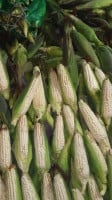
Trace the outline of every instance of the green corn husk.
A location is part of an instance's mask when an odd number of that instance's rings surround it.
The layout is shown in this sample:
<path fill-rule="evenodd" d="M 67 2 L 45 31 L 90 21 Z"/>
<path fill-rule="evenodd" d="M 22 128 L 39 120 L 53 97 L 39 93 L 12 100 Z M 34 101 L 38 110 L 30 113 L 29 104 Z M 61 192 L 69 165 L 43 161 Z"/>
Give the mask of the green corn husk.
<path fill-rule="evenodd" d="M 49 147 L 48 144 L 48 140 L 45 133 L 43 125 L 39 123 L 36 123 L 34 129 L 34 140 L 35 156 L 35 161 L 38 171 L 38 172 L 42 174 L 44 172 L 49 170 L 51 166 L 50 155 Z"/>
<path fill-rule="evenodd" d="M 31 142 L 29 138 L 28 128 L 28 124 L 26 115 L 24 115 L 20 117 L 18 123 L 17 121 L 16 134 L 15 139 L 13 145 L 13 151 L 17 162 L 19 167 L 22 171 L 23 172 L 28 172 L 32 157 L 32 149 Z"/>
<path fill-rule="evenodd" d="M 67 104 L 73 109 L 76 114 L 77 110 L 77 98 L 75 88 L 73 87 L 72 80 L 71 81 L 70 76 L 67 70 L 64 65 L 60 64 L 59 66 L 58 64 L 57 71 L 58 77 L 59 79 L 62 92 L 63 97 L 65 104 Z"/>
<path fill-rule="evenodd" d="M 85 145 L 87 149 L 89 162 L 90 163 L 90 167 L 92 171 L 95 175 L 95 177 L 99 177 L 98 178 L 104 187 L 103 187 L 104 189 L 107 183 L 107 166 L 106 161 L 99 147 L 95 141 L 90 134 L 85 134 L 84 137 Z M 102 190 L 101 192 L 103 192 Z"/>
<path fill-rule="evenodd" d="M 25 173 L 24 173 L 21 178 L 22 192 L 23 196 L 23 200 L 40 200 L 40 199 L 35 187 L 34 186 L 32 181 L 29 175 Z"/>
<path fill-rule="evenodd" d="M 95 68 L 95 74 L 98 81 L 102 89 L 103 82 L 106 78 L 106 76 L 102 70 L 96 67 Z"/>
<path fill-rule="evenodd" d="M 50 173 L 46 172 L 43 174 L 42 184 L 41 189 L 41 196 L 42 200 L 55 200 L 53 187 Z"/>
<path fill-rule="evenodd" d="M 111 148 L 107 155 L 107 159 L 108 171 L 108 196 L 109 200 L 112 200 L 112 150 Z"/>
<path fill-rule="evenodd" d="M 0 177 L 0 199 L 2 200 L 6 200 L 6 187 L 2 179 L 1 174 Z"/>
<path fill-rule="evenodd" d="M 84 198 L 79 189 L 75 188 L 77 189 L 72 189 L 73 200 L 84 200 Z"/>
<path fill-rule="evenodd" d="M 6 190 L 7 200 L 22 200 L 22 195 L 20 186 L 18 174 L 15 168 L 12 166 L 12 167 L 6 170 L 5 178 Z"/>
<path fill-rule="evenodd" d="M 16 125 L 17 121 L 18 120 L 20 116 L 25 115 L 28 110 L 30 106 L 34 96 L 36 88 L 38 87 L 38 79 L 40 72 L 39 68 L 37 67 L 34 68 L 34 73 L 32 78 L 29 84 L 28 85 L 22 92 L 17 99 L 14 105 L 12 112 L 12 125 Z"/>
<path fill-rule="evenodd" d="M 49 75 L 49 100 L 53 110 L 56 111 L 57 114 L 60 113 L 61 109 L 62 102 L 62 98 L 61 91 L 58 78 L 56 73 L 51 67 Z"/>
<path fill-rule="evenodd" d="M 57 200 L 71 200 L 71 196 L 70 195 L 67 187 L 64 180 L 60 174 L 58 172 L 54 177 L 53 184 L 54 188 L 55 198 Z"/>
<path fill-rule="evenodd" d="M 7 58 L 7 54 L 5 53 L 6 52 L 0 49 L 0 77 L 1 75 L 0 84 L 0 93 L 5 97 L 3 98 L 9 99 L 10 91 L 9 77 L 8 74 L 6 66 Z"/>
<path fill-rule="evenodd" d="M 84 4 L 80 5 L 76 7 L 78 11 L 79 10 L 93 9 L 97 9 L 111 6 L 112 5 L 112 1 L 110 0 L 104 1 L 106 0 L 93 0 L 95 1 L 91 1 Z"/>
<path fill-rule="evenodd" d="M 72 36 L 74 44 L 77 45 L 78 50 L 81 54 L 83 56 L 88 57 L 90 61 L 92 61 L 98 68 L 100 65 L 100 64 L 97 56 L 92 46 L 83 34 L 82 34 L 75 29 L 75 27 L 73 27 L 72 30 Z"/>
<path fill-rule="evenodd" d="M 2 127 L 0 131 L 0 169 L 3 171 L 7 169 L 12 163 L 11 148 L 10 134 L 9 131 L 8 127 L 6 125 L 2 125 Z"/>
<path fill-rule="evenodd" d="M 56 116 L 54 131 L 53 134 L 52 142 L 52 146 L 54 157 L 57 157 L 57 159 L 63 149 L 65 145 L 65 137 L 64 128 L 64 124 L 63 119 L 61 114 Z"/>

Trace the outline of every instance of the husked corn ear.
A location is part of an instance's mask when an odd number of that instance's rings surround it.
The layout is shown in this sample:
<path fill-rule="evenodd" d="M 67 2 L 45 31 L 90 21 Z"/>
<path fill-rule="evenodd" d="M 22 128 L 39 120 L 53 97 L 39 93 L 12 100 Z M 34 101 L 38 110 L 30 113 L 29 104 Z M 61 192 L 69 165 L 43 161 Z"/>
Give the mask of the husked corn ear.
<path fill-rule="evenodd" d="M 6 190 L 5 185 L 0 175 L 0 200 L 6 200 Z"/>
<path fill-rule="evenodd" d="M 24 173 L 21 178 L 22 192 L 23 196 L 23 200 L 40 200 L 39 196 L 38 195 L 31 179 L 29 175 L 25 173 Z"/>
<path fill-rule="evenodd" d="M 95 180 L 93 176 L 92 175 L 89 177 L 88 184 L 88 189 L 90 197 L 91 200 L 103 200 L 103 198 L 100 193 L 99 190 L 99 189 Z"/>
<path fill-rule="evenodd" d="M 9 168 L 11 169 L 7 169 L 6 174 L 5 180 L 6 186 L 6 190 L 7 200 L 22 200 L 22 196 L 20 186 L 18 175 L 15 168 L 13 167 Z"/>
<path fill-rule="evenodd" d="M 59 155 L 62 150 L 64 147 L 65 143 L 65 139 L 64 126 L 63 119 L 61 114 L 60 114 L 56 116 L 55 125 L 54 131 L 53 134 L 52 145 L 54 154 L 55 154 Z"/>
<path fill-rule="evenodd" d="M 49 81 L 49 95 L 50 95 L 49 99 L 50 103 L 52 106 L 53 110 L 57 112 L 58 113 L 60 113 L 61 109 L 62 102 L 62 98 L 61 91 L 58 78 L 56 72 L 52 69 L 50 70 Z"/>
<path fill-rule="evenodd" d="M 44 172 L 49 170 L 50 168 L 51 163 L 50 160 L 50 154 L 48 145 L 48 141 L 44 131 L 44 128 L 42 124 L 38 123 L 35 124 L 34 133 L 34 141 L 35 155 L 35 159 L 36 165 L 39 171 L 43 173 Z"/>
<path fill-rule="evenodd" d="M 95 67 L 95 74 L 98 81 L 101 87 L 102 87 L 103 82 L 106 78 L 106 76 L 102 70 L 100 69 L 101 68 Z"/>
<path fill-rule="evenodd" d="M 73 135 L 75 130 L 75 129 L 74 114 L 70 107 L 70 106 L 64 104 L 63 107 L 63 115 L 65 122 L 66 125 L 69 133 L 71 135 Z"/>
<path fill-rule="evenodd" d="M 102 153 L 99 147 L 89 132 L 86 132 L 88 133 L 84 135 L 85 143 L 87 149 L 89 161 L 90 161 L 90 165 L 91 169 L 95 175 L 95 176 L 99 178 L 102 183 L 102 184 L 106 184 L 107 180 L 107 166 L 106 161 L 103 154 Z"/>
<path fill-rule="evenodd" d="M 57 69 L 58 76 L 60 83 L 61 88 L 63 97 L 65 103 L 69 105 L 76 113 L 77 110 L 77 98 L 75 88 L 73 88 L 73 85 L 70 78 L 69 74 L 67 70 L 64 66 L 65 65 L 60 64 Z"/>
<path fill-rule="evenodd" d="M 105 128 L 100 122 L 97 118 L 96 116 L 89 106 L 82 100 L 80 100 L 79 103 L 79 108 L 82 115 L 86 124 L 88 127 L 92 135 L 99 144 L 100 147 L 103 153 L 106 154 L 106 152 L 110 149 L 110 145 L 106 130 Z"/>
<path fill-rule="evenodd" d="M 84 200 L 84 198 L 79 189 L 75 188 L 77 189 L 72 189 L 73 199 L 74 200 Z"/>
<path fill-rule="evenodd" d="M 4 125 L 3 125 L 1 130 L 0 131 L 0 167 L 3 171 L 7 168 L 10 167 L 11 163 L 12 165 L 11 152 L 11 145 L 10 140 L 9 129 Z"/>
<path fill-rule="evenodd" d="M 86 82 L 86 85 L 90 93 L 94 94 L 98 91 L 100 90 L 99 85 L 95 76 L 92 70 L 90 64 L 89 66 L 89 62 L 88 64 L 84 59 L 82 62 L 83 70 L 84 78 Z"/>
<path fill-rule="evenodd" d="M 46 172 L 43 174 L 42 185 L 41 192 L 42 196 L 42 200 L 54 200 L 55 198 L 54 199 L 54 194 L 52 182 L 51 178 L 50 173 Z"/>
<path fill-rule="evenodd" d="M 4 54 L 6 53 L 4 51 L 0 49 L 0 92 L 7 100 L 9 98 L 9 94 L 10 90 L 8 73 L 6 67 L 6 60 L 8 59 L 4 58 L 8 56 Z"/>
<path fill-rule="evenodd" d="M 78 133 L 76 133 L 73 139 L 73 155 L 74 169 L 76 173 L 76 175 L 79 181 L 81 182 L 82 186 L 82 192 L 83 194 L 86 188 L 86 185 L 89 178 L 90 173 L 88 160 L 87 157 L 85 148 L 82 136 Z"/>
<path fill-rule="evenodd" d="M 37 115 L 39 119 L 41 119 L 45 112 L 47 103 L 46 102 L 45 94 L 44 89 L 42 78 L 41 73 L 38 78 L 38 84 L 36 89 L 35 94 L 33 98 L 33 104 L 34 110 L 35 110 Z"/>
<path fill-rule="evenodd" d="M 54 178 L 53 183 L 55 196 L 56 200 L 71 200 L 69 193 L 68 189 L 67 191 L 67 185 L 66 187 L 65 182 L 61 175 L 59 173 L 55 175 Z"/>
<path fill-rule="evenodd" d="M 34 69 L 33 76 L 29 84 L 23 91 L 17 99 L 14 105 L 12 112 L 12 124 L 15 125 L 16 125 L 17 121 L 18 120 L 20 116 L 25 115 L 28 110 L 30 106 L 32 101 L 35 94 L 36 89 L 38 86 L 38 82 L 40 71 L 38 67 L 35 67 Z"/>
<path fill-rule="evenodd" d="M 105 79 L 103 85 L 102 100 L 102 115 L 105 121 L 105 124 L 106 122 L 108 126 L 110 124 L 110 122 L 112 115 L 112 85 L 110 81 L 108 80 L 110 79 L 106 79 L 106 81 Z"/>
<path fill-rule="evenodd" d="M 29 137 L 28 128 L 28 124 L 26 115 L 24 115 L 20 117 L 17 123 L 16 132 L 15 140 L 14 141 L 13 148 L 14 154 L 18 164 L 19 168 L 24 172 L 28 172 L 29 167 L 32 157 L 32 148 L 31 143 Z"/>

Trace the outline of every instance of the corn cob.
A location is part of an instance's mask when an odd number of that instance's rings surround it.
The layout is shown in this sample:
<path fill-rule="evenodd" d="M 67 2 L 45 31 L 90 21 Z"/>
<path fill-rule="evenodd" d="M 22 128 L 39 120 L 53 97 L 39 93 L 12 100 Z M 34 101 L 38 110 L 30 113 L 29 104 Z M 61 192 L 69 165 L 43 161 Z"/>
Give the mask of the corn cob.
<path fill-rule="evenodd" d="M 102 100 L 102 115 L 104 119 L 106 124 L 109 125 L 112 117 L 112 85 L 110 81 L 108 80 L 110 79 L 106 79 L 103 84 Z"/>
<path fill-rule="evenodd" d="M 100 69 L 96 67 L 95 68 L 95 74 L 98 81 L 101 87 L 102 87 L 103 82 L 106 78 L 106 76 L 101 69 Z"/>
<path fill-rule="evenodd" d="M 37 67 L 34 68 L 34 73 L 32 79 L 29 84 L 23 91 L 18 98 L 15 103 L 12 111 L 12 124 L 15 125 L 16 125 L 17 121 L 18 120 L 20 116 L 25 115 L 28 110 L 33 99 L 35 92 L 35 91 L 38 86 L 38 80 L 40 72 L 39 68 Z"/>
<path fill-rule="evenodd" d="M 51 106 L 52 106 L 53 110 L 57 112 L 58 113 L 60 113 L 61 109 L 62 99 L 61 91 L 58 78 L 57 79 L 57 75 L 56 72 L 52 69 L 50 70 L 49 79 L 49 94 L 50 98 L 49 98 Z"/>
<path fill-rule="evenodd" d="M 69 75 L 69 74 L 67 70 L 64 66 L 65 65 L 60 64 L 57 69 L 58 76 L 60 83 L 61 88 L 63 97 L 65 104 L 68 104 L 76 113 L 77 109 L 77 98 L 75 88 L 74 89 Z"/>
<path fill-rule="evenodd" d="M 103 200 L 103 198 L 100 193 L 96 182 L 93 176 L 92 175 L 89 177 L 88 184 L 88 189 L 90 197 L 91 200 Z"/>
<path fill-rule="evenodd" d="M 17 121 L 16 134 L 15 139 L 13 145 L 13 149 L 15 157 L 17 161 L 19 167 L 22 171 L 23 172 L 28 172 L 29 167 L 32 157 L 32 148 L 31 143 L 29 137 L 28 130 L 28 126 L 27 119 L 26 115 L 24 115 L 20 117 L 18 123 Z"/>
<path fill-rule="evenodd" d="M 34 140 L 35 156 L 35 162 L 38 169 L 42 174 L 45 170 L 46 171 L 50 169 L 51 162 L 50 164 L 50 153 L 49 151 L 47 138 L 45 134 L 43 125 L 39 123 L 37 123 L 35 124 L 34 133 Z"/>
<path fill-rule="evenodd" d="M 51 178 L 50 173 L 45 172 L 43 175 L 42 185 L 41 192 L 42 200 L 54 200 L 55 198 L 54 199 L 54 194 L 52 182 Z"/>
<path fill-rule="evenodd" d="M 7 167 L 10 167 L 11 163 L 12 165 L 11 152 L 11 146 L 9 132 L 8 127 L 7 129 L 6 125 L 3 125 L 1 130 L 0 131 L 0 167 L 3 171 L 6 170 Z"/>
<path fill-rule="evenodd" d="M 78 179 L 81 183 L 82 187 L 82 193 L 84 193 L 86 188 L 86 185 L 88 181 L 90 173 L 88 160 L 87 157 L 85 147 L 84 145 L 82 136 L 78 133 L 76 133 L 73 139 L 73 154 L 74 170 L 76 171 L 76 175 Z"/>
<path fill-rule="evenodd" d="M 95 177 L 99 177 L 98 178 L 102 184 L 103 186 L 104 184 L 103 188 L 104 190 L 106 189 L 105 185 L 106 187 L 107 179 L 107 166 L 106 161 L 99 147 L 95 141 L 92 137 L 90 133 L 88 132 L 86 133 L 89 133 L 84 135 L 85 142 L 86 148 L 87 146 L 88 155 L 90 163 L 91 170 L 92 170 L 95 175 Z M 102 192 L 100 193 L 105 193 L 105 191 L 100 191 Z"/>
<path fill-rule="evenodd" d="M 111 200 L 112 200 L 112 149 L 110 149 L 107 155 L 107 159 L 108 171 L 108 193 L 109 195 L 108 199 Z"/>
<path fill-rule="evenodd" d="M 65 138 L 64 129 L 64 125 L 62 115 L 60 114 L 61 115 L 57 115 L 56 118 L 54 131 L 53 136 L 52 142 L 52 146 L 54 154 L 58 156 L 64 147 L 65 143 Z"/>
<path fill-rule="evenodd" d="M 88 127 L 92 135 L 99 144 L 100 147 L 103 153 L 106 154 L 107 151 L 109 150 L 110 146 L 109 140 L 107 134 L 105 127 L 103 126 L 102 125 L 97 118 L 89 106 L 82 100 L 80 100 L 79 103 L 79 108 L 82 115 L 86 124 Z"/>
<path fill-rule="evenodd" d="M 39 200 L 40 199 L 37 192 L 36 191 L 36 190 L 30 177 L 28 174 L 24 173 L 21 178 L 22 192 L 23 196 L 23 200 Z"/>
<path fill-rule="evenodd" d="M 6 190 L 5 185 L 0 175 L 0 200 L 6 200 Z"/>
<path fill-rule="evenodd" d="M 7 169 L 5 176 L 6 176 L 5 178 L 6 190 L 7 200 L 22 200 L 22 196 L 20 186 L 18 175 L 16 169 L 13 167 L 9 168 L 11 169 Z"/>
<path fill-rule="evenodd" d="M 73 200 L 84 200 L 84 198 L 79 189 L 72 189 Z"/>
<path fill-rule="evenodd" d="M 67 129 L 70 135 L 73 135 L 75 130 L 75 129 L 74 114 L 70 107 L 67 105 L 63 105 L 63 115 Z"/>
<path fill-rule="evenodd" d="M 35 110 L 39 120 L 40 119 L 41 119 L 45 112 L 46 108 L 46 101 L 44 89 L 43 83 L 41 75 L 41 73 L 38 78 L 38 85 L 36 89 L 35 94 L 33 98 L 33 104 L 34 110 Z"/>
<path fill-rule="evenodd" d="M 65 184 L 64 180 L 60 174 L 59 173 L 55 175 L 54 178 L 53 183 L 55 196 L 56 200 L 71 200 L 69 193 L 68 189 L 67 191 L 67 186 Z"/>
<path fill-rule="evenodd" d="M 4 97 L 4 98 L 8 99 L 9 97 L 10 88 L 9 84 L 9 80 L 8 73 L 6 67 L 7 56 L 5 52 L 4 51 L 0 49 L 0 78 L 1 76 L 0 81 L 0 92 Z"/>

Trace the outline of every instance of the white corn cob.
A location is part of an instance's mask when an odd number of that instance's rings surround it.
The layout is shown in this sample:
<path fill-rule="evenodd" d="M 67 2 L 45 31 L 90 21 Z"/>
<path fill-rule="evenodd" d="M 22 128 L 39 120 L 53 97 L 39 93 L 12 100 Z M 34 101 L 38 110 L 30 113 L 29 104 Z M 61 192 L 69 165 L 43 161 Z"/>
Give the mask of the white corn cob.
<path fill-rule="evenodd" d="M 37 168 L 42 172 L 47 171 L 45 170 L 49 170 L 50 166 L 50 158 L 48 146 L 48 142 L 44 132 L 44 128 L 42 124 L 38 123 L 36 123 L 34 130 L 34 141 L 35 155 L 35 159 Z"/>
<path fill-rule="evenodd" d="M 49 99 L 50 97 L 50 102 L 53 108 L 53 110 L 57 112 L 58 113 L 60 113 L 62 101 L 61 88 L 60 90 L 59 80 L 58 80 L 56 72 L 52 69 L 51 68 L 49 77 L 50 81 L 50 86 L 49 84 L 50 89 L 49 87 L 50 96 Z"/>
<path fill-rule="evenodd" d="M 74 114 L 70 107 L 69 106 L 64 104 L 63 107 L 63 116 L 68 130 L 70 135 L 73 135 L 75 130 L 75 129 Z"/>
<path fill-rule="evenodd" d="M 52 200 L 56 199 L 54 198 L 54 194 L 52 182 L 51 178 L 50 173 L 46 172 L 43 174 L 42 187 L 42 200 Z"/>
<path fill-rule="evenodd" d="M 55 126 L 53 134 L 53 138 L 52 142 L 53 148 L 54 153 L 59 154 L 63 148 L 65 144 L 65 140 L 64 127 L 63 119 L 61 114 L 59 115 L 57 115 L 56 118 L 55 122 Z"/>
<path fill-rule="evenodd" d="M 60 83 L 61 88 L 64 100 L 64 102 L 70 106 L 76 113 L 77 110 L 77 98 L 75 90 L 73 87 L 69 74 L 67 71 L 67 69 L 61 64 L 60 64 L 57 69 L 58 76 Z"/>
<path fill-rule="evenodd" d="M 7 200 L 22 200 L 22 198 L 20 186 L 18 175 L 14 167 L 9 168 L 11 169 L 7 169 L 6 173 L 6 177 L 5 181 L 6 185 L 6 190 Z"/>
<path fill-rule="evenodd" d="M 89 193 L 91 200 L 103 200 L 103 198 L 100 193 L 99 190 L 99 189 L 95 180 L 93 176 L 90 176 L 88 182 L 88 187 Z"/>
<path fill-rule="evenodd" d="M 0 175 L 0 200 L 6 200 L 6 190 L 5 185 Z"/>
<path fill-rule="evenodd" d="M 84 193 L 86 186 L 87 182 L 89 178 L 90 173 L 88 160 L 87 157 L 85 147 L 84 145 L 82 136 L 78 133 L 76 133 L 73 139 L 73 144 L 74 160 L 74 170 L 76 170 L 76 175 L 79 181 L 81 182 L 82 186 L 82 193 Z"/>
<path fill-rule="evenodd" d="M 37 115 L 39 119 L 42 117 L 45 112 L 46 108 L 46 101 L 44 89 L 42 78 L 41 74 L 40 73 L 38 80 L 38 84 L 36 89 L 35 94 L 33 98 L 33 104 L 34 110 L 35 110 Z"/>
<path fill-rule="evenodd" d="M 27 174 L 23 174 L 21 178 L 22 192 L 23 196 L 23 200 L 39 200 L 40 199 L 38 195 L 31 179 L 29 175 Z"/>
<path fill-rule="evenodd" d="M 98 142 L 101 149 L 104 154 L 106 154 L 106 152 L 110 149 L 110 145 L 106 130 L 104 126 L 102 126 L 102 125 L 97 118 L 89 106 L 82 100 L 80 100 L 79 103 L 79 108 L 82 115 L 86 124 L 88 127 L 91 133 L 97 142 Z"/>
<path fill-rule="evenodd" d="M 95 68 L 95 74 L 98 81 L 101 87 L 102 87 L 103 81 L 104 81 L 106 77 L 102 70 L 100 68 L 96 67 Z"/>
<path fill-rule="evenodd" d="M 13 149 L 15 156 L 16 159 L 19 167 L 23 172 L 28 172 L 29 167 L 31 160 L 32 156 L 32 152 L 31 145 L 29 140 L 28 125 L 26 115 L 24 115 L 20 117 L 18 122 L 17 124 L 16 131 L 16 135 L 15 140 L 13 145 Z"/>
<path fill-rule="evenodd" d="M 77 189 L 72 189 L 73 199 L 76 200 L 84 200 L 84 198 L 79 189 L 75 188 Z"/>
<path fill-rule="evenodd" d="M 55 195 L 56 200 L 70 200 L 69 194 L 68 193 L 67 188 L 63 179 L 61 175 L 60 174 L 56 174 L 54 177 L 53 183 Z"/>
<path fill-rule="evenodd" d="M 25 88 L 16 101 L 14 107 L 13 106 L 12 117 L 12 124 L 15 125 L 16 125 L 17 121 L 18 120 L 20 116 L 25 115 L 28 110 L 30 106 L 32 101 L 35 94 L 36 88 L 38 87 L 38 83 L 40 71 L 38 67 L 35 67 L 33 72 L 33 76 L 31 81 L 29 85 Z"/>
<path fill-rule="evenodd" d="M 9 168 L 12 162 L 11 155 L 11 148 L 10 137 L 8 128 L 4 125 L 3 125 L 1 130 L 0 131 L 0 168 L 3 170 L 5 170 L 8 166 Z"/>
<path fill-rule="evenodd" d="M 112 85 L 110 81 L 108 80 L 110 79 L 106 79 L 103 84 L 103 88 L 102 101 L 102 114 L 104 119 L 107 124 L 108 125 L 109 125 L 112 115 Z"/>
<path fill-rule="evenodd" d="M 88 63 L 84 60 L 82 63 L 83 68 L 84 78 L 86 82 L 87 87 L 90 92 L 94 94 L 95 93 L 100 90 L 99 85 L 95 76 L 92 70 L 90 65 L 88 64 L 90 63 Z"/>
<path fill-rule="evenodd" d="M 3 55 L 1 55 L 5 53 L 1 50 L 0 51 L 0 93 L 2 93 L 5 98 L 8 99 L 9 97 L 9 79 L 7 71 L 4 60 L 3 59 Z"/>

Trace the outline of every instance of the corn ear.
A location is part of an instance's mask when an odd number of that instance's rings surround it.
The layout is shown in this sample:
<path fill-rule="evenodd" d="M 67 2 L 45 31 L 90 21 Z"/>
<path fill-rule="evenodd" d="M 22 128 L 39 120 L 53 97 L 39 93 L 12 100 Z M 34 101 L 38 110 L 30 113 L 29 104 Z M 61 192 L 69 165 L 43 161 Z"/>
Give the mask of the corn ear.
<path fill-rule="evenodd" d="M 110 149 L 110 145 L 106 130 L 104 126 L 102 126 L 102 125 L 97 118 L 89 106 L 82 100 L 80 100 L 79 103 L 79 108 L 82 115 L 86 124 L 88 127 L 92 135 L 97 142 L 98 142 L 101 149 L 104 154 L 106 154 L 106 152 Z"/>
<path fill-rule="evenodd" d="M 0 131 L 0 167 L 3 171 L 7 169 L 6 168 L 10 167 L 11 163 L 12 165 L 11 150 L 11 145 L 9 131 L 7 127 L 5 126 L 7 125 L 3 125 L 1 130 Z"/>
<path fill-rule="evenodd" d="M 65 139 L 64 126 L 62 115 L 60 114 L 61 115 L 57 115 L 56 118 L 55 122 L 55 126 L 53 134 L 52 143 L 52 147 L 54 155 L 58 156 L 64 147 L 65 143 Z"/>
<path fill-rule="evenodd" d="M 110 125 L 111 120 L 112 116 L 112 85 L 110 81 L 108 80 L 110 79 L 106 79 L 103 84 L 102 99 L 102 115 L 104 119 L 106 124 L 109 125 Z"/>
<path fill-rule="evenodd" d="M 40 119 L 43 117 L 43 116 L 45 112 L 47 104 L 45 96 L 45 93 L 43 83 L 41 73 L 38 78 L 38 84 L 36 89 L 35 94 L 33 98 L 33 104 L 34 110 L 35 110 L 39 120 Z"/>
<path fill-rule="evenodd" d="M 48 141 L 46 135 L 44 131 L 44 128 L 42 124 L 38 123 L 36 123 L 34 129 L 34 140 L 35 156 L 35 162 L 37 167 L 39 171 L 40 172 L 42 173 L 49 170 L 51 165 L 50 158 L 50 154 L 48 145 Z"/>
<path fill-rule="evenodd" d="M 16 134 L 15 139 L 13 145 L 13 151 L 19 167 L 22 171 L 23 172 L 28 172 L 30 164 L 32 157 L 32 148 L 31 143 L 29 137 L 28 128 L 28 124 L 26 115 L 24 115 L 20 117 L 18 123 L 17 121 Z"/>
<path fill-rule="evenodd" d="M 108 171 L 108 188 L 109 200 L 112 200 L 112 150 L 111 148 L 107 155 L 107 159 Z"/>
<path fill-rule="evenodd" d="M 14 167 L 10 167 L 12 168 L 7 169 L 5 176 L 6 191 L 7 199 L 8 200 L 22 200 L 22 196 L 20 186 L 18 175 L 16 169 Z"/>
<path fill-rule="evenodd" d="M 106 78 L 106 76 L 103 71 L 99 68 L 95 67 L 95 74 L 98 81 L 101 87 L 102 87 L 103 82 Z"/>
<path fill-rule="evenodd" d="M 62 101 L 62 96 L 60 87 L 58 78 L 56 72 L 52 69 L 50 70 L 49 79 L 49 100 L 52 107 L 54 111 L 57 111 L 55 112 L 60 113 L 61 109 Z"/>
<path fill-rule="evenodd" d="M 86 185 L 88 181 L 90 173 L 88 160 L 87 157 L 85 147 L 84 145 L 82 136 L 78 133 L 76 133 L 73 139 L 73 160 L 74 168 L 76 175 L 76 176 L 80 182 L 82 186 L 82 193 L 84 193 L 86 188 Z"/>
<path fill-rule="evenodd" d="M 31 179 L 29 175 L 25 173 L 24 173 L 21 178 L 22 192 L 23 196 L 23 200 L 40 200 L 39 196 L 38 195 Z"/>
<path fill-rule="evenodd" d="M 20 116 L 25 115 L 28 110 L 30 106 L 34 96 L 36 88 L 38 87 L 38 80 L 40 72 L 39 68 L 37 67 L 34 68 L 33 76 L 29 84 L 23 91 L 19 96 L 16 101 L 13 108 L 12 113 L 12 125 L 16 125 L 17 121 L 18 120 Z"/>
<path fill-rule="evenodd" d="M 69 192 L 67 189 L 67 187 L 64 180 L 60 174 L 59 173 L 55 175 L 54 178 L 53 183 L 55 196 L 56 200 L 71 200 Z"/>
<path fill-rule="evenodd" d="M 1 176 L 0 177 L 0 200 L 6 200 L 6 188 Z"/>
<path fill-rule="evenodd" d="M 55 200 L 54 195 L 53 187 L 51 178 L 50 173 L 46 172 L 43 174 L 42 185 L 41 192 L 42 196 L 41 194 L 42 198 L 42 200 Z"/>
<path fill-rule="evenodd" d="M 79 189 L 75 188 L 77 189 L 72 189 L 73 200 L 84 200 L 84 198 Z"/>
<path fill-rule="evenodd" d="M 64 65 L 60 64 L 57 69 L 58 76 L 60 83 L 61 88 L 63 97 L 65 104 L 68 104 L 76 113 L 77 109 L 77 98 L 75 88 L 74 88 L 68 72 Z"/>
<path fill-rule="evenodd" d="M 8 73 L 6 67 L 7 56 L 5 52 L 4 51 L 0 49 L 0 77 L 1 75 L 0 82 L 0 93 L 5 97 L 3 98 L 9 99 L 9 94 L 10 90 L 9 81 Z"/>

